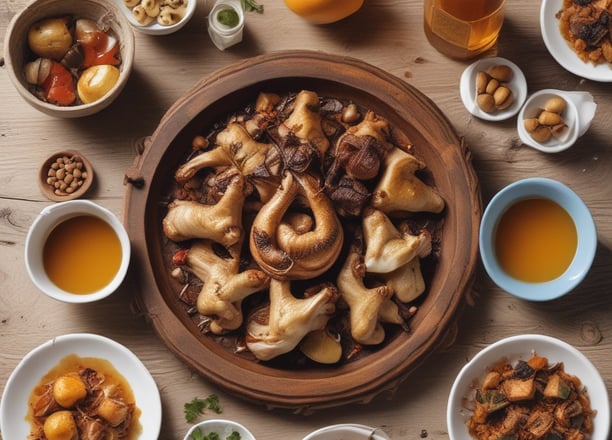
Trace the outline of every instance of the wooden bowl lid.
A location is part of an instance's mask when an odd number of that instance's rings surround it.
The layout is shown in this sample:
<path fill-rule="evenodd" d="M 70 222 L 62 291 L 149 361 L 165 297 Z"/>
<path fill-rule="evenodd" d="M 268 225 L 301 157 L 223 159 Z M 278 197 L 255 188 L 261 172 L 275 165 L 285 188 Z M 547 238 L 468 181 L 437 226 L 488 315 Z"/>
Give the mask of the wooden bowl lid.
<path fill-rule="evenodd" d="M 472 286 L 478 251 L 478 233 L 482 209 L 480 190 L 469 150 L 443 114 L 429 98 L 397 77 L 359 60 L 310 51 L 286 51 L 268 54 L 236 63 L 203 79 L 169 109 L 152 135 L 145 143 L 144 151 L 126 173 L 127 186 L 124 223 L 133 242 L 133 256 L 138 272 L 140 288 L 139 303 L 163 342 L 183 361 L 204 377 L 233 394 L 270 408 L 281 407 L 305 412 L 357 402 L 367 402 L 376 396 L 394 390 L 429 355 L 445 343 L 455 328 L 458 313 Z M 338 366 L 300 369 L 256 362 L 237 355 L 201 333 L 173 292 L 176 281 L 171 279 L 162 254 L 162 243 L 166 240 L 160 227 L 165 210 L 160 199 L 179 165 L 191 147 L 192 138 L 229 114 L 253 101 L 260 91 L 280 93 L 312 89 L 321 96 L 335 97 L 359 103 L 383 116 L 402 130 L 415 145 L 430 170 L 437 190 L 448 203 L 444 216 L 437 266 L 425 297 L 411 323 L 412 333 L 400 332 L 372 354 Z"/>
<path fill-rule="evenodd" d="M 93 168 L 85 156 L 76 151 L 70 150 L 63 150 L 55 153 L 47 158 L 40 168 L 38 179 L 39 187 L 44 196 L 53 201 L 57 202 L 71 200 L 82 197 L 91 188 L 94 178 L 94 173 Z M 59 186 L 63 182 L 65 186 Z M 65 170 L 60 172 L 60 169 Z"/>

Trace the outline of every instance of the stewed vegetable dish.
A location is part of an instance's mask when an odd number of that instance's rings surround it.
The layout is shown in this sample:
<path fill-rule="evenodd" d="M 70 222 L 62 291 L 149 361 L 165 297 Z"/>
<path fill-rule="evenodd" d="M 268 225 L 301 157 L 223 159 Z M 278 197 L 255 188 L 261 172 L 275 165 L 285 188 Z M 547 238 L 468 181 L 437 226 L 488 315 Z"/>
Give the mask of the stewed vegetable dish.
<path fill-rule="evenodd" d="M 589 440 L 593 431 L 593 419 L 596 413 L 591 408 L 589 396 L 580 379 L 566 372 L 563 363 L 549 364 L 548 359 L 535 354 L 527 361 L 519 360 L 514 366 L 504 360 L 493 366 L 484 379 L 475 394 L 473 415 L 468 421 L 469 433 L 478 440 Z"/>

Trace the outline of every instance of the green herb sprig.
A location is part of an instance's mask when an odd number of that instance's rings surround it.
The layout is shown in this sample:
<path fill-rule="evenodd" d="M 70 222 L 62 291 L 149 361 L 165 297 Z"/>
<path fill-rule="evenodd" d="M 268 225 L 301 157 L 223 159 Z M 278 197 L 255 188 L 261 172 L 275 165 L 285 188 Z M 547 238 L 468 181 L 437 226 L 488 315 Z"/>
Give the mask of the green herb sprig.
<path fill-rule="evenodd" d="M 199 428 L 196 428 L 191 434 L 190 436 L 192 440 L 222 440 L 218 433 L 212 432 L 207 435 L 203 434 Z M 225 438 L 225 440 L 241 440 L 241 436 L 239 432 L 233 431 L 230 435 Z"/>
<path fill-rule="evenodd" d="M 218 395 L 212 394 L 205 398 L 204 399 L 195 397 L 192 401 L 184 404 L 184 411 L 185 419 L 188 423 L 192 423 L 193 421 L 207 410 L 210 410 L 218 414 L 222 413 L 222 409 L 219 403 Z"/>
<path fill-rule="evenodd" d="M 255 0 L 241 0 L 242 9 L 248 12 L 254 12 L 262 14 L 264 11 L 264 6 L 260 4 Z"/>

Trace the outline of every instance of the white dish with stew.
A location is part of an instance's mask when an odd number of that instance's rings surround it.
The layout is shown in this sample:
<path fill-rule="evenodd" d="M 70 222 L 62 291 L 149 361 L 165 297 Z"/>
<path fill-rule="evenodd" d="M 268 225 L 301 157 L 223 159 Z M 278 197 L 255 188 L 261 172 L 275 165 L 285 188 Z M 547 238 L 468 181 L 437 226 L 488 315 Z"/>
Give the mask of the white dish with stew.
<path fill-rule="evenodd" d="M 587 62 L 582 61 L 570 46 L 561 33 L 559 27 L 559 20 L 556 16 L 559 11 L 563 8 L 563 0 L 543 0 L 541 5 L 540 16 L 540 24 L 543 40 L 548 50 L 554 59 L 564 68 L 568 71 L 578 76 L 595 81 L 604 82 L 612 82 L 612 70 L 609 63 L 605 63 L 597 65 Z"/>
<path fill-rule="evenodd" d="M 107 360 L 130 386 L 135 400 L 135 405 L 140 411 L 139 421 L 142 428 L 136 439 L 141 440 L 157 439 L 160 432 L 162 413 L 159 391 L 150 373 L 141 361 L 126 347 L 108 338 L 93 334 L 78 333 L 59 336 L 49 340 L 26 354 L 8 378 L 0 404 L 0 430 L 4 439 L 27 439 L 32 425 L 25 419 L 28 413 L 28 400 L 33 390 L 47 373 L 69 355 L 76 355 L 82 358 L 93 358 Z"/>
<path fill-rule="evenodd" d="M 606 386 L 597 369 L 583 353 L 568 343 L 549 336 L 534 334 L 528 334 L 509 337 L 498 341 L 488 346 L 473 357 L 460 371 L 450 391 L 447 408 L 447 428 L 451 440 L 467 440 L 471 438 L 466 423 L 472 414 L 471 408 L 476 388 L 493 365 L 504 359 L 513 366 L 519 360 L 527 361 L 535 354 L 548 359 L 549 364 L 563 362 L 565 373 L 578 377 L 588 392 L 591 408 L 597 412 L 593 420 L 594 427 L 591 440 L 607 440 L 610 427 L 610 405 Z"/>

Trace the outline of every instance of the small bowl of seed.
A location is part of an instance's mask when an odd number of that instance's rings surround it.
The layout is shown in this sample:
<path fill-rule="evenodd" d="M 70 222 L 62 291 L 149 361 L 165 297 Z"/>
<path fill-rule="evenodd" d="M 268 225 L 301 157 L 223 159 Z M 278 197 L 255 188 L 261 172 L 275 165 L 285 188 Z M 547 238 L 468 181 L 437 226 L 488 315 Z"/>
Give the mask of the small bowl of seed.
<path fill-rule="evenodd" d="M 525 77 L 521 69 L 514 63 L 504 58 L 498 57 L 492 57 L 479 60 L 467 67 L 462 74 L 460 82 L 460 93 L 463 104 L 470 113 L 479 118 L 490 121 L 499 121 L 511 118 L 517 114 L 525 101 L 527 94 L 527 85 Z"/>
<path fill-rule="evenodd" d="M 596 108 L 592 95 L 587 92 L 570 92 L 552 89 L 543 89 L 530 96 L 521 110 L 517 120 L 517 128 L 520 139 L 523 143 L 542 152 L 553 153 L 564 151 L 574 145 L 578 138 L 583 135 L 590 126 L 594 116 Z"/>
<path fill-rule="evenodd" d="M 63 150 L 55 153 L 48 157 L 40 168 L 38 181 L 40 189 L 44 196 L 53 201 L 64 201 L 76 199 L 82 197 L 90 188 L 94 179 L 94 171 L 89 161 L 81 153 L 71 150 Z"/>

